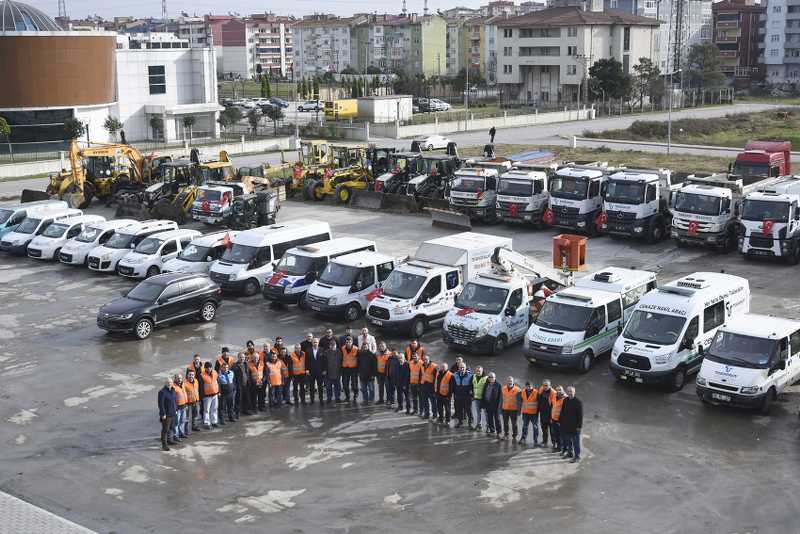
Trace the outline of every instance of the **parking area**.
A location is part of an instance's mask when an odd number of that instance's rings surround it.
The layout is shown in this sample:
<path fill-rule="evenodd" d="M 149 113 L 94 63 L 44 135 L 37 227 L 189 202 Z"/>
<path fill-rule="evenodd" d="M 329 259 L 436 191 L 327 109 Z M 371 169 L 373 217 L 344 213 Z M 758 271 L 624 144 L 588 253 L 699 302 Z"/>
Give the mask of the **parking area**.
<path fill-rule="evenodd" d="M 281 334 L 287 343 L 299 342 L 306 331 L 321 332 L 329 323 L 338 334 L 345 328 L 292 308 L 273 308 L 261 297 L 227 297 L 213 324 L 185 323 L 159 330 L 146 341 L 108 336 L 94 325 L 97 309 L 134 283 L 116 276 L 102 276 L 84 269 L 0 255 L 0 420 L 0 445 L 0 489 L 91 529 L 119 533 L 191 529 L 285 532 L 422 532 L 549 531 L 606 533 L 737 532 L 794 532 L 797 528 L 800 394 L 794 385 L 767 417 L 744 411 L 703 406 L 696 396 L 693 380 L 677 393 L 616 383 L 603 357 L 588 374 L 530 366 L 518 344 L 497 357 L 465 353 L 468 364 L 537 383 L 548 377 L 556 384 L 574 384 L 584 404 L 584 461 L 576 465 L 542 450 L 494 440 L 481 433 L 442 427 L 377 406 L 300 406 L 242 419 L 239 423 L 200 433 L 166 453 L 160 451 L 156 393 L 169 373 L 182 372 L 195 351 L 211 361 L 223 345 L 238 349 L 250 338 L 258 344 Z M 587 271 L 610 265 L 658 271 L 661 283 L 699 270 L 724 271 L 749 278 L 754 312 L 790 317 L 800 317 L 798 269 L 781 263 L 747 262 L 736 255 L 696 249 L 678 249 L 669 241 L 655 245 L 607 238 L 589 240 Z M 354 210 L 336 205 L 286 202 L 278 220 L 326 220 L 336 236 L 353 236 L 376 240 L 379 250 L 398 256 L 412 254 L 421 241 L 453 232 L 431 226 L 427 217 Z M 515 250 L 543 259 L 550 258 L 554 232 L 498 225 L 474 230 L 513 237 Z M 433 360 L 451 362 L 458 354 L 442 344 L 439 330 L 432 330 L 421 338 Z M 396 335 L 385 339 L 398 348 L 408 340 Z M 95 206 L 87 211 L 112 217 L 112 210 Z"/>

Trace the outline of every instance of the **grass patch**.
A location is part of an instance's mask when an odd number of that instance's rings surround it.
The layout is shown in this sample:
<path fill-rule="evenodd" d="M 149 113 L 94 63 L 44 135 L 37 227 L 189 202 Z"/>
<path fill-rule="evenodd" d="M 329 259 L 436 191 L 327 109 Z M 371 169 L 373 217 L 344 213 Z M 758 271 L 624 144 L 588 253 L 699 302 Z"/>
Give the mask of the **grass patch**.
<path fill-rule="evenodd" d="M 685 118 L 672 121 L 672 143 L 733 147 L 743 147 L 749 140 L 778 141 L 790 140 L 795 147 L 800 146 L 800 111 L 789 107 L 772 111 L 726 115 L 722 117 L 702 119 Z M 668 126 L 667 121 L 650 121 L 638 120 L 626 129 L 607 130 L 598 132 L 584 132 L 584 137 L 644 141 L 666 142 Z"/>

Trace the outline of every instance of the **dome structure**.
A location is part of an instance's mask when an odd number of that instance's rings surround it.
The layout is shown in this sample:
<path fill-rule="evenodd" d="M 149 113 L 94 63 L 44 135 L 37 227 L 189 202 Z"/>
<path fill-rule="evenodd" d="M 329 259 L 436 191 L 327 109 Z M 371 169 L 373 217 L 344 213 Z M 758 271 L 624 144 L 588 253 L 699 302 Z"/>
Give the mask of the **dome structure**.
<path fill-rule="evenodd" d="M 58 24 L 49 16 L 44 13 L 40 10 L 26 4 L 9 0 L 0 0 L 0 33 L 9 32 L 32 31 L 62 31 Z"/>

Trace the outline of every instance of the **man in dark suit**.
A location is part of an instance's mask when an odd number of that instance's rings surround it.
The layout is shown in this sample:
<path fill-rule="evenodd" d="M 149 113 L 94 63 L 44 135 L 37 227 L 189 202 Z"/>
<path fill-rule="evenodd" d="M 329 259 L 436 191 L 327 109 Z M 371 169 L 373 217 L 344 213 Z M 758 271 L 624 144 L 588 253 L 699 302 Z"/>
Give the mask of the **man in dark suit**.
<path fill-rule="evenodd" d="M 310 347 L 301 349 L 306 353 L 306 367 L 308 371 L 308 387 L 310 394 L 310 403 L 313 404 L 315 397 L 315 390 L 319 397 L 319 403 L 323 405 L 323 400 L 324 380 L 326 372 L 326 366 L 324 352 L 320 347 L 320 340 L 312 337 Z M 304 342 L 300 344 L 302 348 Z"/>

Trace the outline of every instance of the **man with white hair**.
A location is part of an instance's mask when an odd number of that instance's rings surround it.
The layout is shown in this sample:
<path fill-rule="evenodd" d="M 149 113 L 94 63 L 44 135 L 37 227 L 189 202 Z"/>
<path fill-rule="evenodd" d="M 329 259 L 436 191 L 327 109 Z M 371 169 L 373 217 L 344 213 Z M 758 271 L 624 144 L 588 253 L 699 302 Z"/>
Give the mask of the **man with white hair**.
<path fill-rule="evenodd" d="M 376 341 L 375 337 L 370 334 L 368 328 L 363 327 L 357 341 L 356 346 L 362 348 L 365 344 L 368 346 L 368 350 L 374 354 L 378 352 Z"/>
<path fill-rule="evenodd" d="M 486 417 L 487 421 L 486 426 L 486 433 L 500 435 L 501 431 L 501 426 L 499 412 L 502 393 L 502 389 L 500 383 L 496 381 L 496 376 L 494 372 L 490 372 L 483 391 L 483 406 L 486 412 Z"/>
<path fill-rule="evenodd" d="M 568 386 L 566 389 L 566 396 L 561 407 L 560 421 L 562 440 L 562 456 L 567 457 L 572 457 L 571 462 L 576 463 L 580 461 L 580 454 L 581 450 L 580 441 L 580 436 L 583 420 L 583 412 L 582 401 L 576 397 L 576 390 L 574 386 Z"/>

